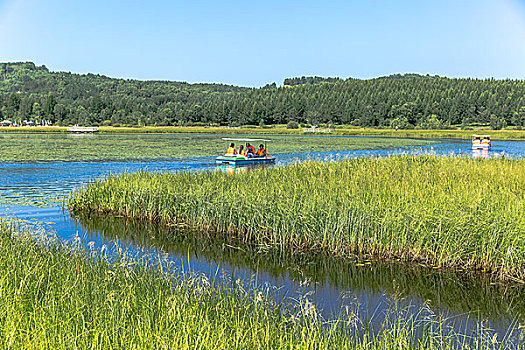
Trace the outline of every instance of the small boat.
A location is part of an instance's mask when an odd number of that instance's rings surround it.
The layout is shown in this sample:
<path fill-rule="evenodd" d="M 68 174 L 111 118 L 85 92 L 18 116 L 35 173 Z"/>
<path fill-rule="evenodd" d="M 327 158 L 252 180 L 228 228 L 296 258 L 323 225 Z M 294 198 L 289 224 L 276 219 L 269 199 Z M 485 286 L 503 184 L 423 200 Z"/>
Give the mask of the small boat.
<path fill-rule="evenodd" d="M 275 156 L 267 154 L 261 158 L 256 156 L 250 157 L 238 154 L 229 154 L 227 153 L 223 155 L 216 158 L 216 164 L 225 165 L 240 166 L 262 164 L 271 164 L 275 163 Z M 238 142 L 242 143 L 245 142 L 264 143 L 264 148 L 266 149 L 267 142 L 269 142 L 272 140 L 264 139 L 259 139 L 237 138 L 222 138 L 222 140 L 229 142 Z"/>
<path fill-rule="evenodd" d="M 97 132 L 99 131 L 98 127 L 83 127 L 76 125 L 72 127 L 68 127 L 67 130 L 68 132 L 77 133 L 92 133 Z"/>
<path fill-rule="evenodd" d="M 472 148 L 475 149 L 489 149 L 491 146 L 491 139 L 490 135 L 472 135 Z"/>

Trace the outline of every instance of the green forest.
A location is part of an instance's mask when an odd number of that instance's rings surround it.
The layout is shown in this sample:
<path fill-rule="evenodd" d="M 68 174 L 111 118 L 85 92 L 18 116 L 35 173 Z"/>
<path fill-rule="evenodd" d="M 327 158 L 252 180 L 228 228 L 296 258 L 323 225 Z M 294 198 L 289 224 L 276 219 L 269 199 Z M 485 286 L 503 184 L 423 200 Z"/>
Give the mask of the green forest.
<path fill-rule="evenodd" d="M 18 63 L 0 63 L 0 120 L 22 121 L 31 120 L 37 123 L 49 121 L 55 125 L 163 126 L 172 125 L 196 125 L 261 126 L 278 124 L 303 125 L 315 124 L 434 129 L 485 125 L 495 129 L 510 127 L 518 129 L 525 127 L 525 80 L 469 79 L 454 79 L 445 77 L 413 74 L 394 75 L 372 79 L 305 77 L 287 78 L 279 88 L 276 83 L 270 83 L 260 88 L 250 88 L 221 84 L 191 84 L 183 82 L 116 79 L 94 74 L 73 74 L 69 72 L 54 72 L 30 62 Z"/>

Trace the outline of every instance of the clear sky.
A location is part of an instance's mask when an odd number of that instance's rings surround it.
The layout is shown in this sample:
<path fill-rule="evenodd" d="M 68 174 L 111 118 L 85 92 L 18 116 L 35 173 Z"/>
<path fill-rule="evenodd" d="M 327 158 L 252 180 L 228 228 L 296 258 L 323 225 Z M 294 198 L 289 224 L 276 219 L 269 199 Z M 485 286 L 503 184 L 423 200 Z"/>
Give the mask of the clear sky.
<path fill-rule="evenodd" d="M 260 86 L 273 81 L 280 85 L 285 77 L 309 75 L 368 78 L 397 73 L 412 72 L 453 77 L 500 78 L 525 78 L 525 0 L 377 0 L 345 1 L 273 0 L 259 1 L 239 0 L 179 1 L 141 0 L 0 0 L 0 61 L 32 61 L 56 71 L 89 72 L 124 78 L 171 80 L 193 82 L 218 82 L 248 86 Z"/>

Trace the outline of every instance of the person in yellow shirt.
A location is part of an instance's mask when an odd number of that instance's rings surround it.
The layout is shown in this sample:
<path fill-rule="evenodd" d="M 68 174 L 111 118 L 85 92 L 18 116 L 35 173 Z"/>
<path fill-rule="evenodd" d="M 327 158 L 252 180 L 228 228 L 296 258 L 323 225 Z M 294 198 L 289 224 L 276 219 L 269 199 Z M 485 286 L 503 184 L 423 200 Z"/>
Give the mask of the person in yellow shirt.
<path fill-rule="evenodd" d="M 239 147 L 239 155 L 246 156 L 246 151 L 245 153 L 244 147 L 245 146 L 241 145 Z"/>
<path fill-rule="evenodd" d="M 227 154 L 228 156 L 237 154 L 234 143 L 231 143 L 226 152 L 226 156 Z"/>

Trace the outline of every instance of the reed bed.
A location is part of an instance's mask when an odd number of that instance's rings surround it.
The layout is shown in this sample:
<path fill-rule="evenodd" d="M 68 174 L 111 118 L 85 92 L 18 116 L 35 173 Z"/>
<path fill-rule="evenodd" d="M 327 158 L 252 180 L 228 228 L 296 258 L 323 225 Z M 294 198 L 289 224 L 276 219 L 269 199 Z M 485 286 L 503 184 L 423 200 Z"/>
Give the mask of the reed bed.
<path fill-rule="evenodd" d="M 463 158 L 423 156 L 395 156 L 383 158 L 360 158 L 328 163 L 308 162 L 280 168 L 263 169 L 235 175 L 212 171 L 197 174 L 183 173 L 156 173 L 144 172 L 106 176 L 83 187 L 69 197 L 68 206 L 74 212 L 95 212 L 152 221 L 167 225 L 188 224 L 212 235 L 232 237 L 248 244 L 267 245 L 295 252 L 313 251 L 344 257 L 353 254 L 365 254 L 381 258 L 422 262 L 438 268 L 447 267 L 481 271 L 492 274 L 497 278 L 524 282 L 525 276 L 525 161 L 501 159 L 481 160 Z"/>
<path fill-rule="evenodd" d="M 335 349 L 450 349 L 454 348 L 503 349 L 520 348 L 523 339 L 518 338 L 511 342 L 504 334 L 494 334 L 480 326 L 473 335 L 450 334 L 438 321 L 422 325 L 400 312 L 395 311 L 376 332 L 370 332 L 369 324 L 357 322 L 357 315 L 326 322 L 318 317 L 316 311 L 306 299 L 292 312 L 273 302 L 262 292 L 249 293 L 236 283 L 223 287 L 198 276 L 177 276 L 163 270 L 159 266 L 123 257 L 110 262 L 97 252 L 84 252 L 77 246 L 65 245 L 57 240 L 31 232 L 22 232 L 1 224 L 0 229 L 0 303 L 0 343 L 2 348 L 107 349 L 159 348 L 166 349 Z M 423 329 L 418 336 L 416 329 Z"/>

